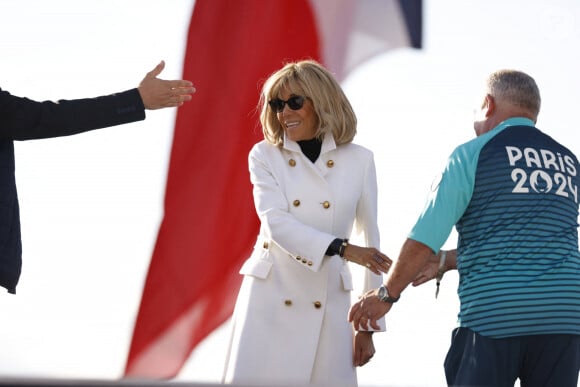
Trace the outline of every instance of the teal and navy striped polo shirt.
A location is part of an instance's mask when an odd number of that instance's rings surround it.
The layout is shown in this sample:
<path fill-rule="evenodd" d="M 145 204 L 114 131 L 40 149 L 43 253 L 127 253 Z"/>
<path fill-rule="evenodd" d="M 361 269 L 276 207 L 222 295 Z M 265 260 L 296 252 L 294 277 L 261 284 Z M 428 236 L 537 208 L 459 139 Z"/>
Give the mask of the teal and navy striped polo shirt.
<path fill-rule="evenodd" d="M 580 167 L 577 157 L 568 149 L 537 129 L 530 119 L 512 117 L 490 131 L 456 148 L 449 158 L 440 180 L 433 188 L 426 206 L 409 237 L 438 251 L 449 235 L 454 224 L 458 233 L 458 251 L 457 266 L 460 276 L 458 293 L 460 300 L 459 325 L 492 338 L 555 333 L 580 334 L 580 253 L 578 249 L 578 192 Z"/>

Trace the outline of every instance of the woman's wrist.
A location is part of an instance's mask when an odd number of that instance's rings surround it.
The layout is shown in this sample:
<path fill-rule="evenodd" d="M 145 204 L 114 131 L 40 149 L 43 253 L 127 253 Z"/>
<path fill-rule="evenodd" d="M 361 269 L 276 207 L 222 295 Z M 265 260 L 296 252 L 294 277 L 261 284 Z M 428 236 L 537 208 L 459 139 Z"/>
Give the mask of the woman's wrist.
<path fill-rule="evenodd" d="M 348 239 L 335 238 L 331 243 L 328 248 L 326 252 L 326 255 L 330 256 L 339 255 L 341 258 L 346 259 L 344 255 L 346 247 L 347 245 L 348 247 Z"/>
<path fill-rule="evenodd" d="M 339 251 L 339 256 L 346 260 L 345 251 L 348 245 L 348 239 L 343 239 L 340 246 Z"/>

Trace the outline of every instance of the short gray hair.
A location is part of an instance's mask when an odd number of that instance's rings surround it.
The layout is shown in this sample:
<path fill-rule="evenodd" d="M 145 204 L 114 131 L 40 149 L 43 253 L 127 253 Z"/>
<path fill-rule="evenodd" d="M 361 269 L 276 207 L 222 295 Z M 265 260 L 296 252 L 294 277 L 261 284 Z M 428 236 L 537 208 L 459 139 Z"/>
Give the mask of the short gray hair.
<path fill-rule="evenodd" d="M 506 69 L 494 72 L 488 78 L 486 83 L 487 93 L 497 99 L 507 102 L 525 110 L 536 118 L 540 110 L 541 102 L 540 92 L 534 79 L 530 76 L 520 71 Z"/>

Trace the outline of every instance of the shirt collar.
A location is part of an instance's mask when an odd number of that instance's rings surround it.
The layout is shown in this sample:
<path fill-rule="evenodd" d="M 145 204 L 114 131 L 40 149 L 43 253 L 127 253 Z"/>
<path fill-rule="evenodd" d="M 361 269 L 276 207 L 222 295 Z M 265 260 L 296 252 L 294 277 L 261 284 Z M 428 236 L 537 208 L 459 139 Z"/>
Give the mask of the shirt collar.
<path fill-rule="evenodd" d="M 528 126 L 535 127 L 535 124 L 531 119 L 523 117 L 514 117 L 507 119 L 502 122 L 494 128 L 493 127 L 492 131 L 500 131 L 504 129 L 509 126 Z"/>

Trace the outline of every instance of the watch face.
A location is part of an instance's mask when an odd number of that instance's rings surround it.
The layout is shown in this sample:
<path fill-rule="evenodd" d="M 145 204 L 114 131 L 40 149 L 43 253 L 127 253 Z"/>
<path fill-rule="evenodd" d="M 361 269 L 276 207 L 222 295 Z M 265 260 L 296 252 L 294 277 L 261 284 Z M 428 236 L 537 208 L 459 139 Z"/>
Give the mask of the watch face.
<path fill-rule="evenodd" d="M 389 303 L 393 304 L 391 303 L 397 302 L 399 298 L 392 298 L 388 293 L 388 292 L 387 288 L 383 285 L 379 288 L 378 295 L 379 299 L 383 302 Z"/>
<path fill-rule="evenodd" d="M 378 293 L 378 297 L 382 300 L 385 298 L 386 288 L 383 286 L 382 285 L 379 289 Z"/>

